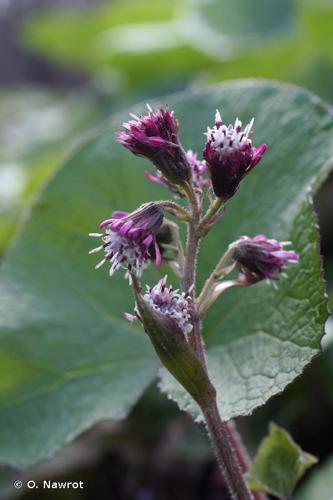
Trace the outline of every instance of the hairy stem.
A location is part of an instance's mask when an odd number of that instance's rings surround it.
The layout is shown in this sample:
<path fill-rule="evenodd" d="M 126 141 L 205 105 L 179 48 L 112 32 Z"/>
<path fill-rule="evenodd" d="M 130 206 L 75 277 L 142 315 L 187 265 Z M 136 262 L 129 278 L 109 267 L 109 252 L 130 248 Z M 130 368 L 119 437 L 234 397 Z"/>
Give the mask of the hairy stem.
<path fill-rule="evenodd" d="M 252 498 L 241 475 L 249 469 L 250 461 L 247 451 L 237 430 L 235 423 L 231 421 L 224 423 L 221 420 L 218 409 L 215 402 L 213 408 L 213 413 L 203 410 L 204 415 L 210 435 L 212 443 L 218 458 L 223 477 L 229 488 L 241 488 L 241 492 L 237 493 L 238 497 L 233 493 L 233 498 L 246 499 Z M 192 340 L 191 344 L 203 366 L 207 370 L 203 339 L 201 333 L 201 326 L 200 315 L 193 301 L 193 308 L 192 313 L 193 325 Z M 206 283 L 206 293 L 208 293 L 216 277 L 221 270 L 228 259 L 229 255 L 225 254 L 219 262 L 211 276 Z M 186 257 L 186 262 L 188 262 L 189 254 L 195 248 L 195 257 L 197 252 L 198 238 L 189 229 Z M 191 274 L 189 271 L 189 287 L 192 287 L 192 296 L 195 300 L 195 269 Z M 266 500 L 266 496 L 256 492 L 252 494 L 255 500 Z M 231 462 L 228 467 L 224 465 L 224 461 L 229 459 Z M 195 260 L 192 255 L 190 262 L 195 268 Z M 231 472 L 226 469 L 232 470 L 232 477 L 229 476 Z M 229 451 L 224 449 L 229 447 Z M 214 424 L 213 428 L 210 427 Z"/>
<path fill-rule="evenodd" d="M 186 191 L 191 209 L 191 219 L 188 223 L 187 243 L 186 246 L 185 259 L 184 272 L 182 282 L 182 290 L 186 293 L 190 293 L 193 299 L 195 298 L 194 290 L 195 284 L 195 273 L 197 252 L 199 239 L 197 235 L 197 228 L 200 217 L 200 211 L 199 204 L 193 189 L 192 185 L 188 185 Z"/>
<path fill-rule="evenodd" d="M 223 432 L 227 434 L 227 437 L 225 442 L 225 446 L 230 446 L 231 450 L 230 453 L 234 455 L 234 460 L 243 475 L 250 467 L 250 459 L 241 437 L 233 420 L 223 423 L 221 420 L 217 406 L 216 407 L 214 411 L 218 414 L 215 417 L 215 422 L 217 426 L 216 432 L 220 424 L 223 428 Z M 197 312 L 197 316 L 194 319 L 194 328 L 193 332 L 195 339 L 194 347 L 199 359 L 207 371 L 207 367 L 202 336 L 200 330 L 200 319 Z M 266 495 L 258 492 L 252 492 L 254 500 L 267 500 Z M 216 453 L 217 454 L 219 452 L 218 443 L 214 443 L 218 436 L 214 434 L 210 433 L 211 440 Z M 221 466 L 221 461 L 223 460 L 223 456 L 218 455 L 217 457 L 219 462 L 223 477 L 226 483 L 228 481 Z M 203 412 L 207 425 L 209 430 L 209 425 L 206 419 L 206 413 L 204 410 Z M 246 498 L 251 498 L 251 496 L 247 496 Z M 238 499 L 243 497 L 234 497 Z"/>
<path fill-rule="evenodd" d="M 187 210 L 177 203 L 173 201 L 169 200 L 166 200 L 158 202 L 169 214 L 179 219 L 187 222 L 191 221 L 191 216 L 189 212 Z"/>
<path fill-rule="evenodd" d="M 211 204 L 208 209 L 204 217 L 203 217 L 197 230 L 198 234 L 202 236 L 206 234 L 208 232 L 210 223 L 212 220 L 223 206 L 224 200 L 221 198 L 216 198 Z"/>
<path fill-rule="evenodd" d="M 206 281 L 199 296 L 198 301 L 199 308 L 201 315 L 208 310 L 205 306 L 206 302 L 210 302 L 210 297 L 213 291 L 215 285 L 217 281 L 221 280 L 225 275 L 232 271 L 233 266 L 226 268 L 224 267 L 228 260 L 230 255 L 230 247 L 222 257 L 209 277 Z"/>
<path fill-rule="evenodd" d="M 253 498 L 247 487 L 243 478 L 242 472 L 248 467 L 248 458 L 243 449 L 245 448 L 241 444 L 240 438 L 231 425 L 222 422 L 215 400 L 206 405 L 202 409 L 209 433 L 220 467 L 223 477 L 228 487 L 233 498 L 237 500 L 250 500 Z M 184 265 L 184 269 L 181 286 L 183 291 L 189 293 L 192 299 L 192 312 L 193 330 L 190 340 L 192 346 L 203 366 L 207 370 L 204 347 L 201 332 L 201 327 L 200 318 L 196 304 L 195 283 L 196 257 L 197 259 L 198 246 L 201 236 L 200 231 L 200 227 L 204 228 L 218 212 L 222 205 L 222 200 L 218 199 L 211 206 L 211 210 L 208 210 L 206 215 L 200 224 L 200 205 L 197 199 L 192 186 L 189 185 L 186 192 L 191 210 L 191 219 L 188 223 L 188 231 Z"/>
<path fill-rule="evenodd" d="M 192 216 L 191 220 L 188 224 L 187 242 L 186 247 L 183 276 L 181 285 L 184 292 L 190 294 L 192 301 L 192 315 L 193 331 L 190 337 L 190 344 L 205 367 L 206 365 L 204 352 L 200 330 L 200 320 L 196 308 L 195 281 L 196 277 L 195 273 L 196 269 L 196 261 L 199 239 L 197 235 L 197 229 L 200 219 L 200 205 L 197 199 L 192 186 L 189 185 L 186 192 L 191 210 Z"/>
<path fill-rule="evenodd" d="M 253 498 L 245 483 L 243 476 L 242 471 L 237 459 L 237 454 L 232 445 L 229 428 L 226 423 L 222 422 L 215 401 L 202 409 L 211 441 L 218 461 L 222 475 L 231 495 L 234 500 L 252 500 Z"/>
<path fill-rule="evenodd" d="M 239 433 L 236 426 L 235 421 L 231 420 L 225 423 L 231 444 L 236 454 L 241 470 L 243 474 L 249 470 L 251 463 L 250 457 Z M 264 493 L 252 491 L 253 498 L 256 500 L 268 500 L 266 495 Z"/>

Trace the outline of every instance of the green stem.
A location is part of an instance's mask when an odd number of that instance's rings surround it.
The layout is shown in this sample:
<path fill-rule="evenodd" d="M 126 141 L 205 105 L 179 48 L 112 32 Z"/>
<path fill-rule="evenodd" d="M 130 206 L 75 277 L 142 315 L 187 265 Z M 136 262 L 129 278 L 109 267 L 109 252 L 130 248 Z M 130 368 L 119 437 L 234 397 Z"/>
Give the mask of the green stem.
<path fill-rule="evenodd" d="M 209 228 L 209 224 L 213 217 L 216 215 L 223 205 L 224 201 L 223 198 L 216 198 L 211 204 L 208 209 L 204 217 L 203 217 L 197 230 L 199 235 L 205 235 Z"/>
<path fill-rule="evenodd" d="M 191 216 L 188 211 L 178 204 L 177 203 L 170 200 L 164 200 L 157 203 L 162 206 L 163 206 L 164 209 L 171 215 L 183 221 L 191 222 Z"/>
<path fill-rule="evenodd" d="M 233 270 L 235 264 L 225 267 L 232 251 L 232 247 L 230 245 L 225 254 L 221 258 L 215 268 L 206 281 L 198 298 L 198 308 L 200 312 L 200 318 L 204 314 L 216 299 L 219 295 L 214 296 L 214 288 L 217 283 Z"/>
<path fill-rule="evenodd" d="M 192 298 L 195 299 L 194 286 L 195 288 L 195 277 L 196 261 L 199 239 L 197 235 L 197 228 L 200 218 L 200 210 L 198 202 L 192 186 L 190 184 L 186 186 L 186 191 L 191 209 L 191 219 L 188 223 L 187 241 L 185 255 L 184 272 L 182 282 L 182 290 L 186 293 L 190 293 Z"/>

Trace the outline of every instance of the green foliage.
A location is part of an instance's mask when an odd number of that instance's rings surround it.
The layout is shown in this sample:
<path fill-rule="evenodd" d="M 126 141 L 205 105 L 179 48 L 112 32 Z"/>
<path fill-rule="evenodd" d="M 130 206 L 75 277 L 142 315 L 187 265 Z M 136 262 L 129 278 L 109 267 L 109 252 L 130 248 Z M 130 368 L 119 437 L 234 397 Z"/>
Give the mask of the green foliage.
<path fill-rule="evenodd" d="M 313 472 L 311 476 L 302 486 L 300 490 L 295 496 L 295 500 L 332 500 L 333 482 L 333 459 L 332 457 L 327 460 L 315 470 Z"/>
<path fill-rule="evenodd" d="M 220 59 L 237 55 L 238 52 L 248 52 L 260 46 L 283 36 L 295 34 L 296 15 L 295 2 L 291 0 L 235 0 L 231 2 L 227 0 L 208 0 L 204 2 L 200 0 L 184 0 L 184 6 L 183 21 L 184 29 L 190 36 L 192 43 L 211 54 Z M 197 32 L 204 33 L 202 37 L 197 36 Z"/>
<path fill-rule="evenodd" d="M 167 197 L 163 189 L 147 182 L 142 174 L 146 163 L 115 144 L 114 134 L 128 113 L 119 116 L 83 140 L 37 199 L 29 219 L 3 265 L 1 285 L 1 329 L 0 420 L 0 460 L 20 467 L 24 467 L 51 454 L 66 442 L 98 420 L 124 417 L 156 374 L 156 357 L 147 337 L 122 318 L 122 313 L 133 309 L 133 297 L 120 271 L 110 280 L 106 268 L 94 271 L 94 257 L 86 255 L 93 244 L 87 236 L 114 209 L 132 210 L 142 202 Z M 200 285 L 227 245 L 241 234 L 253 235 L 260 232 L 279 239 L 292 241 L 294 247 L 301 255 L 300 264 L 291 268 L 277 291 L 263 283 L 248 290 L 231 291 L 213 307 L 204 324 L 210 372 L 217 387 L 219 402 L 224 417 L 246 414 L 281 390 L 298 375 L 319 349 L 326 313 L 318 252 L 317 230 L 309 201 L 309 185 L 315 190 L 331 168 L 333 152 L 333 119 L 331 111 L 315 97 L 297 88 L 264 82 L 244 81 L 170 96 L 159 104 L 168 103 L 176 112 L 181 124 L 181 136 L 185 146 L 201 152 L 205 127 L 213 122 L 215 109 L 219 107 L 226 122 L 238 115 L 245 121 L 256 115 L 255 144 L 268 143 L 268 151 L 261 165 L 242 184 L 240 191 L 229 204 L 225 218 L 202 245 L 199 278 Z M 165 375 L 162 385 L 184 407 L 188 402 L 172 379 Z M 155 284 L 160 273 L 152 265 L 144 276 L 144 282 Z M 131 111 L 142 112 L 143 104 Z"/>
<path fill-rule="evenodd" d="M 32 49 L 58 61 L 81 67 L 92 75 L 107 88 L 119 91 L 154 88 L 163 82 L 164 89 L 176 84 L 180 85 L 194 78 L 206 81 L 219 81 L 231 78 L 260 77 L 287 80 L 307 87 L 327 99 L 333 99 L 332 44 L 331 21 L 333 14 L 332 3 L 327 0 L 317 2 L 301 0 L 206 0 L 180 0 L 176 2 L 165 0 L 128 0 L 124 2 L 117 1 L 93 11 L 83 13 L 57 12 L 46 13 L 30 20 L 24 29 L 23 40 Z"/>
<path fill-rule="evenodd" d="M 135 88 L 144 84 L 149 84 L 150 80 L 159 80 L 190 77 L 197 70 L 208 66 L 210 59 L 199 51 L 191 46 L 183 39 L 179 25 L 174 22 L 175 2 L 167 0 L 145 1 L 130 0 L 126 2 L 115 2 L 111 5 L 103 7 L 89 14 L 83 13 L 78 17 L 77 12 L 46 14 L 27 23 L 23 36 L 25 42 L 34 49 L 56 60 L 71 63 L 91 72 L 99 74 L 100 70 L 111 70 L 109 76 L 114 86 L 120 85 L 124 87 L 131 86 Z"/>
<path fill-rule="evenodd" d="M 70 11 L 56 11 L 52 13 L 46 13 L 30 20 L 26 25 L 23 37 L 31 46 L 49 56 L 62 61 L 73 61 L 77 64 L 87 67 L 93 68 L 101 64 L 103 57 L 103 50 L 101 55 L 98 48 L 102 46 L 97 44 L 100 37 L 106 36 L 110 29 L 125 25 L 138 25 L 142 23 L 156 23 L 171 20 L 174 8 L 174 2 L 167 0 L 157 0 L 153 2 L 149 0 L 131 0 L 126 2 L 116 1 L 99 9 L 79 14 L 76 10 Z"/>
<path fill-rule="evenodd" d="M 247 88 L 234 95 L 230 85 L 222 88 L 228 91 L 228 97 L 212 95 L 209 102 L 216 107 L 223 103 L 223 115 L 231 120 L 235 109 L 240 116 L 247 118 L 256 115 L 256 143 L 268 143 L 268 151 L 261 166 L 246 181 L 228 207 L 226 216 L 220 224 L 220 231 L 214 230 L 203 244 L 199 261 L 200 283 L 228 244 L 242 234 L 253 235 L 262 233 L 290 242 L 301 255 L 301 262 L 289 270 L 287 279 L 281 281 L 277 290 L 262 283 L 250 289 L 229 291 L 213 308 L 204 322 L 204 331 L 208 353 L 208 363 L 212 379 L 218 389 L 218 396 L 221 413 L 227 418 L 249 413 L 271 396 L 279 392 L 302 371 L 304 366 L 320 348 L 320 339 L 327 314 L 319 260 L 316 256 L 318 247 L 317 234 L 312 210 L 307 201 L 309 185 L 316 187 L 320 178 L 328 172 L 332 161 L 332 142 L 329 130 L 332 126 L 331 112 L 325 113 L 318 102 L 290 87 L 283 87 L 276 93 L 263 84 L 259 86 L 258 93 Z M 164 372 L 161 385 L 164 391 L 172 395 L 182 407 L 198 415 L 190 400 L 168 374 Z M 310 159 L 315 152 L 322 151 L 327 148 L 327 158 Z M 198 101 L 191 108 L 202 108 L 200 120 L 212 121 L 205 113 Z M 324 133 L 326 146 L 316 146 L 319 134 Z M 306 131 L 300 125 L 310 111 L 311 118 L 306 119 Z M 191 112 L 190 122 L 197 121 L 196 110 Z M 194 138 L 198 132 L 191 133 Z"/>
<path fill-rule="evenodd" d="M 59 95 L 54 92 L 31 88 L 22 90 L 0 91 L 0 120 L 1 124 L 0 145 L 0 254 L 2 254 L 15 230 L 18 220 L 18 216 L 27 202 L 41 185 L 59 162 L 65 148 L 73 139 L 77 132 L 85 128 L 87 123 L 91 124 L 97 114 L 93 100 L 89 95 L 83 93 L 71 96 L 65 94 Z M 80 104 L 84 100 L 84 107 Z"/>
<path fill-rule="evenodd" d="M 289 498 L 293 491 L 297 483 L 308 469 L 314 465 L 317 461 L 316 457 L 303 451 L 292 439 L 286 431 L 272 423 L 270 426 L 268 435 L 261 443 L 247 476 L 247 483 L 250 488 L 255 491 L 262 491 L 273 495 L 282 499 Z M 320 496 L 312 498 L 323 498 Z"/>

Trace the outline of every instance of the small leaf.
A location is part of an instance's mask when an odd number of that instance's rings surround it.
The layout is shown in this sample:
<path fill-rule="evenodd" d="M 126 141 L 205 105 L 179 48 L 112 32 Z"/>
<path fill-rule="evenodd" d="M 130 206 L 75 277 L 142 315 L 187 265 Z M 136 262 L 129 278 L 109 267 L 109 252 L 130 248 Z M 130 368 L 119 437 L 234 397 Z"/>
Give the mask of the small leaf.
<path fill-rule="evenodd" d="M 333 484 L 333 457 L 331 456 L 325 463 L 321 465 L 312 473 L 310 478 L 304 483 L 296 495 L 294 500 L 332 500 Z"/>
<path fill-rule="evenodd" d="M 284 430 L 271 422 L 268 435 L 261 443 L 256 456 L 247 476 L 246 480 L 249 487 L 255 491 L 262 491 L 274 495 L 279 498 L 283 499 L 290 496 L 293 491 L 298 480 L 303 476 L 307 469 L 313 466 L 317 461 L 316 457 L 303 451 L 293 440 L 289 434 Z"/>

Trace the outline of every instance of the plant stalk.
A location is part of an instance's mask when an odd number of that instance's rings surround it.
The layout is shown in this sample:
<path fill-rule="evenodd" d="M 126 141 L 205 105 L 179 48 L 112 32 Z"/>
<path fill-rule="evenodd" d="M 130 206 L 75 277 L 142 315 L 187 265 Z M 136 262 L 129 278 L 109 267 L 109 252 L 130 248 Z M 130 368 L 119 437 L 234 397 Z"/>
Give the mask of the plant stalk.
<path fill-rule="evenodd" d="M 192 311 L 191 311 L 193 327 L 193 335 L 190 336 L 190 344 L 200 359 L 204 367 L 206 366 L 204 354 L 204 351 L 201 345 L 202 341 L 200 331 L 200 320 L 197 314 L 196 307 L 195 285 L 196 275 L 196 261 L 198 249 L 199 238 L 197 234 L 197 229 L 200 219 L 200 207 L 192 185 L 188 185 L 186 191 L 192 215 L 191 220 L 188 224 L 187 241 L 185 254 L 184 269 L 181 285 L 183 292 L 189 293 L 192 300 Z"/>
<path fill-rule="evenodd" d="M 202 407 L 202 411 L 204 416 L 209 434 L 219 465 L 224 480 L 228 488 L 232 498 L 235 500 L 252 500 L 253 498 L 245 483 L 240 465 L 238 463 L 236 451 L 234 450 L 231 442 L 229 429 L 226 423 L 222 422 L 219 413 L 216 403 L 215 401 L 205 407 Z"/>
<path fill-rule="evenodd" d="M 237 429 L 236 423 L 232 420 L 225 423 L 227 430 L 229 434 L 229 438 L 233 448 L 237 456 L 240 467 L 243 474 L 249 470 L 251 463 L 250 457 L 244 444 L 241 436 Z M 263 493 L 255 491 L 252 491 L 253 498 L 256 500 L 268 500 L 266 495 Z"/>
<path fill-rule="evenodd" d="M 204 235 L 209 229 L 209 224 L 212 219 L 219 211 L 223 205 L 225 201 L 221 198 L 216 198 L 211 204 L 206 213 L 202 219 L 197 229 L 198 234 L 200 235 Z"/>
<path fill-rule="evenodd" d="M 233 498 L 237 500 L 250 500 L 254 497 L 257 500 L 265 500 L 257 496 L 253 497 L 247 487 L 242 474 L 248 469 L 249 463 L 249 458 L 239 435 L 234 425 L 235 424 L 222 422 L 215 399 L 212 403 L 201 408 L 207 425 L 208 430 L 218 461 L 222 475 L 229 490 Z M 222 204 L 222 200 L 217 199 L 200 224 L 200 208 L 194 192 L 192 186 L 188 187 L 187 194 L 192 213 L 192 219 L 188 224 L 188 230 L 184 271 L 182 282 L 182 290 L 186 292 L 189 291 L 192 299 L 192 309 L 193 331 L 191 337 L 191 344 L 198 357 L 207 372 L 207 367 L 204 346 L 201 331 L 201 326 L 200 317 L 196 306 L 195 285 L 195 278 L 196 260 L 199 242 L 201 237 L 199 229 L 204 227 L 218 211 Z"/>
<path fill-rule="evenodd" d="M 170 200 L 164 200 L 159 202 L 160 205 L 169 213 L 173 216 L 183 221 L 185 221 L 189 222 L 191 219 L 191 217 L 187 210 L 182 207 L 182 206 L 175 202 Z"/>

